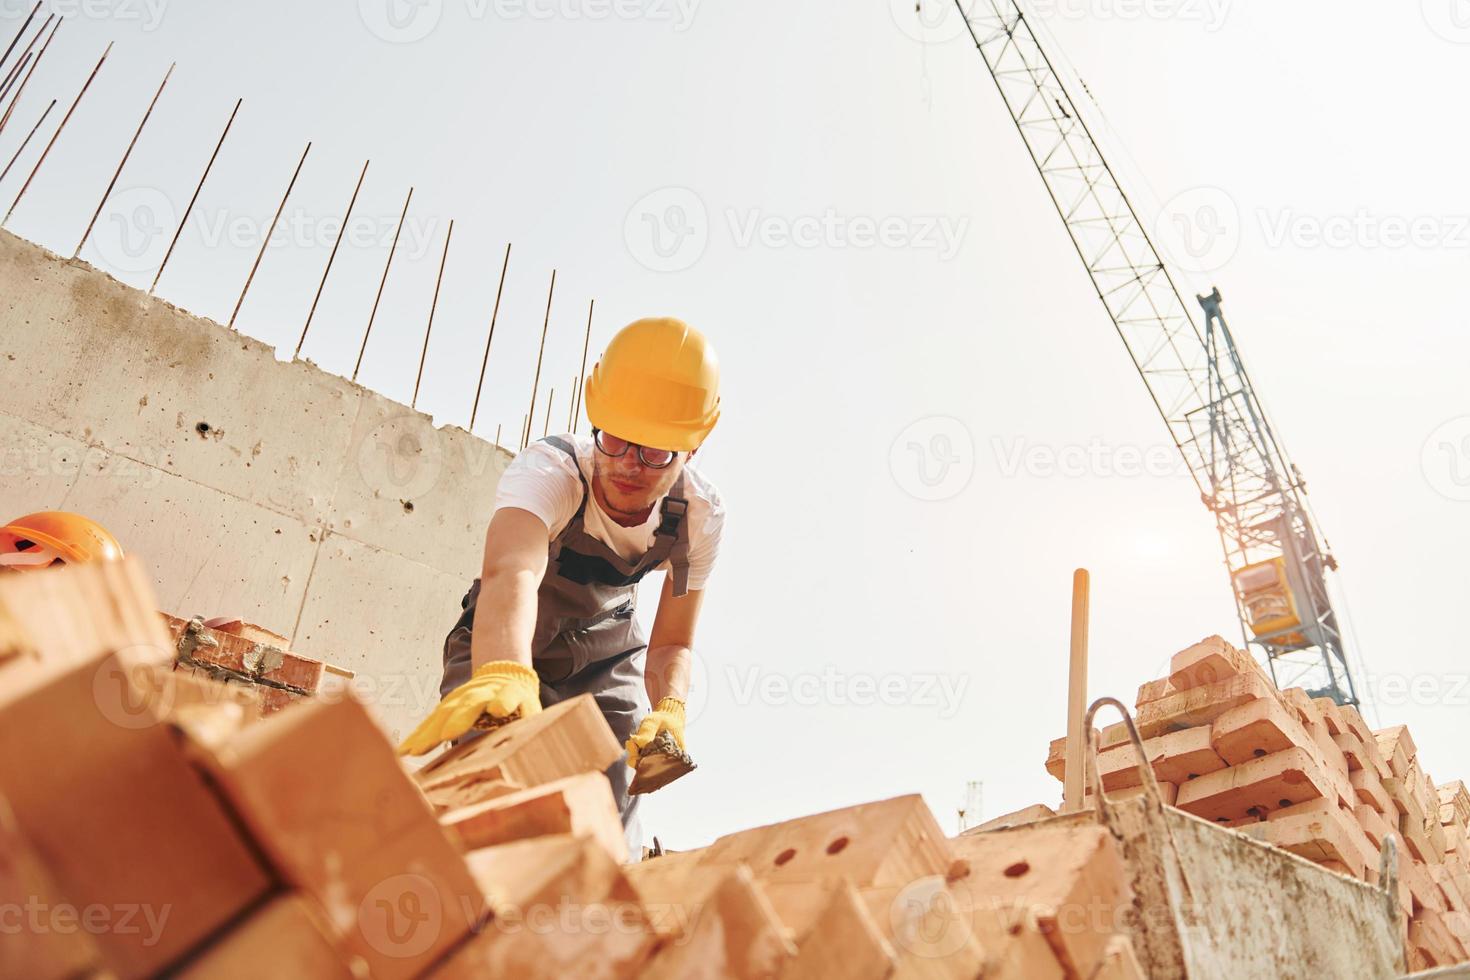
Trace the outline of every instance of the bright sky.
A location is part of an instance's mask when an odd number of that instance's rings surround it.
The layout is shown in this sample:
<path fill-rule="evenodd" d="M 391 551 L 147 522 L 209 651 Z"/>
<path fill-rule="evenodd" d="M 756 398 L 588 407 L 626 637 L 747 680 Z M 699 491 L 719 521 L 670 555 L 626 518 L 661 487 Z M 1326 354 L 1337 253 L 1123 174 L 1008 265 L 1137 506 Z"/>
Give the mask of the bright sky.
<path fill-rule="evenodd" d="M 725 415 L 700 458 L 731 508 L 726 541 L 706 602 L 688 737 L 700 771 L 650 800 L 646 825 L 670 847 L 696 846 L 730 830 L 902 793 L 921 792 L 950 831 L 968 781 L 982 781 L 987 816 L 1060 797 L 1042 765 L 1049 739 L 1064 733 L 1069 584 L 1074 566 L 1093 570 L 1091 691 L 1127 700 L 1179 650 L 1211 632 L 1239 638 L 1213 525 L 1083 271 L 980 59 L 940 0 L 853 4 L 683 0 L 253 0 L 49 0 L 71 16 L 0 138 L 1 167 L 52 96 L 62 100 L 0 192 L 7 208 L 38 149 L 109 40 L 119 43 L 7 228 L 69 255 L 168 63 L 180 63 L 83 257 L 145 289 L 237 97 L 246 100 L 158 290 L 168 300 L 224 322 L 306 140 L 315 141 L 287 211 L 287 245 L 269 250 L 238 325 L 290 356 L 363 160 L 373 160 L 303 353 L 329 371 L 350 375 L 405 192 L 414 202 L 359 380 L 408 401 L 449 219 L 456 221 L 419 404 L 440 422 L 466 425 L 506 241 L 514 243 L 477 433 L 512 443 L 526 409 L 552 267 L 558 270 L 536 432 L 554 385 L 553 430 L 563 429 L 590 299 L 596 297 L 593 355 L 619 325 L 645 314 L 676 314 L 709 333 L 723 358 Z M 1408 724 L 1438 781 L 1470 776 L 1470 659 L 1461 629 L 1470 545 L 1470 352 L 1463 289 L 1470 263 L 1469 137 L 1444 112 L 1470 85 L 1470 13 L 1463 0 L 1417 0 L 1380 7 L 1232 0 L 1048 0 L 1038 14 L 1106 111 L 1114 159 L 1141 211 L 1170 230 L 1182 214 L 1222 232 L 1180 281 L 1191 292 L 1220 286 L 1234 332 L 1342 564 L 1375 724 Z M 6 42 L 30 3 L 0 0 Z"/>

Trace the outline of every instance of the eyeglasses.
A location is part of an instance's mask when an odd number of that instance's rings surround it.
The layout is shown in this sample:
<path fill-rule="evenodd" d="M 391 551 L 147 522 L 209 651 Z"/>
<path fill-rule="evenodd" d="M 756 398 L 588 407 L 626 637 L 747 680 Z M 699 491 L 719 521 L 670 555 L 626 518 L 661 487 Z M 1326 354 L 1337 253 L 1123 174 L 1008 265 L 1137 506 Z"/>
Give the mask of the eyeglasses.
<path fill-rule="evenodd" d="M 639 461 L 646 467 L 654 469 L 666 468 L 677 458 L 678 452 L 642 446 L 609 434 L 599 429 L 593 429 L 593 436 L 596 447 L 605 455 L 616 458 L 624 456 L 632 448 L 636 448 Z"/>

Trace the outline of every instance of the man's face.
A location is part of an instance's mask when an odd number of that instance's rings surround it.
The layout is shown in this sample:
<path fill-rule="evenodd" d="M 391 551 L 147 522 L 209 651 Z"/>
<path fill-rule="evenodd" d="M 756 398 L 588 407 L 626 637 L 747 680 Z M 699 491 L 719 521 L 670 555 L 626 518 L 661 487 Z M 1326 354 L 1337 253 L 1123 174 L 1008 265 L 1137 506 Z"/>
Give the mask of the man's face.
<path fill-rule="evenodd" d="M 671 464 L 662 468 L 651 468 L 643 465 L 636 447 L 630 445 L 629 450 L 620 457 L 611 457 L 594 447 L 593 460 L 594 464 L 593 483 L 602 506 L 613 517 L 634 517 L 645 511 L 670 489 L 681 473 L 686 461 L 693 453 L 679 453 Z"/>

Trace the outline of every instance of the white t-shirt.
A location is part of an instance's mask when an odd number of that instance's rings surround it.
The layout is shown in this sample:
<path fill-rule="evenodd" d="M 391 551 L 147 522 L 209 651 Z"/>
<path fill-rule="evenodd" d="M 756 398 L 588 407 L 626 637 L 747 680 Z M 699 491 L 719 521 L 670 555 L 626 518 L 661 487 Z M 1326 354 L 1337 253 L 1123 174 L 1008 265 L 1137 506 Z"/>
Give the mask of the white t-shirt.
<path fill-rule="evenodd" d="M 543 442 L 534 442 L 518 454 L 500 478 L 494 508 L 515 507 L 536 515 L 547 525 L 550 538 L 556 538 L 574 516 L 583 496 L 582 484 L 571 460 L 563 451 Z M 684 475 L 689 545 L 689 590 L 703 589 L 716 558 L 725 515 L 722 499 L 716 488 L 697 471 L 692 461 L 685 461 Z M 656 501 L 645 523 L 627 528 L 609 518 L 590 491 L 593 469 L 594 444 L 590 435 L 563 434 L 561 438 L 575 445 L 578 465 L 589 486 L 583 518 L 586 532 L 609 546 L 627 561 L 644 554 L 653 543 L 663 497 Z M 669 564 L 667 560 L 657 567 L 667 571 Z"/>

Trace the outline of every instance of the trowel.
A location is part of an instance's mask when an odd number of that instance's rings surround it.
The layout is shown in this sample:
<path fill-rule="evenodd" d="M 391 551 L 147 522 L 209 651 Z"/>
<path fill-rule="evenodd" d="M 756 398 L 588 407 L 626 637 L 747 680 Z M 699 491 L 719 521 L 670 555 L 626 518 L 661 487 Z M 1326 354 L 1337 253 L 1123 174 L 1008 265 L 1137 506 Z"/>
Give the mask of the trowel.
<path fill-rule="evenodd" d="M 640 752 L 634 778 L 629 788 L 630 796 L 656 791 L 694 770 L 697 766 L 667 730 L 661 730 L 649 745 Z"/>

